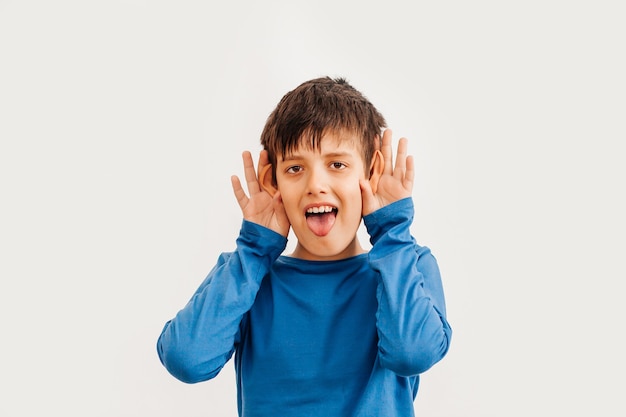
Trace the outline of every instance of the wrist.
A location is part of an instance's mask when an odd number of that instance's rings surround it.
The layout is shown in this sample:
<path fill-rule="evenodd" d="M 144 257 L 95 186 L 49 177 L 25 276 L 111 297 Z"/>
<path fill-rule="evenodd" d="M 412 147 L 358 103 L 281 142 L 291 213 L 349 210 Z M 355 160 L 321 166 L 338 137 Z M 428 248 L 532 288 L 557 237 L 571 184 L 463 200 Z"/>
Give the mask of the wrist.
<path fill-rule="evenodd" d="M 401 225 L 406 225 L 407 229 L 413 221 L 414 211 L 413 201 L 411 197 L 407 197 L 382 207 L 363 217 L 364 224 L 370 236 L 371 243 L 374 244 L 388 231 Z"/>
<path fill-rule="evenodd" d="M 266 249 L 266 252 L 275 253 L 275 257 L 278 257 L 286 247 L 287 241 L 287 237 L 270 228 L 258 223 L 245 219 L 243 219 L 240 234 L 237 240 L 239 245 L 241 243 L 250 246 L 257 246 Z"/>

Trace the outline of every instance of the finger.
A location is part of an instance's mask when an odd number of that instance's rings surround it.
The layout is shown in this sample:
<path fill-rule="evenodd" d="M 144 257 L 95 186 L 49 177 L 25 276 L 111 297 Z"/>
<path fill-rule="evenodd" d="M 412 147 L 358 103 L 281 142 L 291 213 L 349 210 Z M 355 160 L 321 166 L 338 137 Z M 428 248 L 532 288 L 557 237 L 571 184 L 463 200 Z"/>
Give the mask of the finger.
<path fill-rule="evenodd" d="M 403 180 L 403 184 L 406 190 L 412 190 L 415 172 L 414 164 L 414 160 L 413 156 L 408 156 L 406 159 L 406 169 L 405 176 Z"/>
<path fill-rule="evenodd" d="M 240 181 L 237 176 L 233 175 L 231 178 L 231 183 L 235 197 L 242 211 L 246 206 L 248 202 L 248 198 L 245 193 L 243 189 Z"/>
<path fill-rule="evenodd" d="M 396 158 L 396 165 L 394 168 L 394 176 L 401 179 L 404 178 L 406 169 L 406 164 L 408 144 L 408 140 L 405 138 L 401 138 L 398 143 L 398 146 Z"/>
<path fill-rule="evenodd" d="M 383 134 L 381 150 L 383 157 L 384 165 L 383 174 L 387 174 L 391 175 L 393 171 L 393 161 L 392 138 L 392 132 L 390 129 L 386 129 Z"/>
<path fill-rule="evenodd" d="M 269 164 L 269 160 L 268 153 L 266 150 L 262 150 L 259 155 L 259 157 L 257 169 L 257 178 L 260 182 L 261 178 L 261 174 L 264 168 Z"/>
<path fill-rule="evenodd" d="M 247 186 L 250 196 L 260 192 L 260 187 L 257 178 L 257 176 L 251 154 L 249 151 L 244 151 L 242 154 L 243 163 L 244 167 L 244 173 Z"/>

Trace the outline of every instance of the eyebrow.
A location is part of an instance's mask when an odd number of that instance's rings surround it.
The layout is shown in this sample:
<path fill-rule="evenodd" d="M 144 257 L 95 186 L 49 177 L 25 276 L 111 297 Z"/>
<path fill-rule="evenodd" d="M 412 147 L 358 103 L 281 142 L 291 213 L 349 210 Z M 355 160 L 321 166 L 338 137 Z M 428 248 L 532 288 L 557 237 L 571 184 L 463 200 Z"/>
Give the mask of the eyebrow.
<path fill-rule="evenodd" d="M 350 152 L 345 151 L 343 152 L 331 152 L 320 155 L 325 158 L 340 158 L 351 157 L 354 155 Z M 282 156 L 282 162 L 286 162 L 287 161 L 303 159 L 303 157 L 299 154 L 295 153 L 291 154 L 287 157 Z"/>

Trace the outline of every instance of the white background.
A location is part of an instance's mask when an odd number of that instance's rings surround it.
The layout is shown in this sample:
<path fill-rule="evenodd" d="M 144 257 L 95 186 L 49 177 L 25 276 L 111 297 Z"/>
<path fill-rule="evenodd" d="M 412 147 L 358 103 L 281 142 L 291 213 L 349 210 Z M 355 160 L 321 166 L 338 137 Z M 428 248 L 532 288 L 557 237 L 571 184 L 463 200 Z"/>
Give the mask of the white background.
<path fill-rule="evenodd" d="M 397 137 L 407 136 L 419 170 L 414 194 L 417 210 L 413 231 L 419 242 L 432 248 L 440 263 L 454 335 L 448 356 L 424 375 L 415 406 L 418 416 L 624 416 L 624 268 L 626 96 L 625 11 L 621 1 L 319 1 L 221 2 L 199 1 L 0 1 L 0 318 L 1 416 L 236 416 L 234 372 L 230 363 L 214 381 L 188 386 L 172 378 L 158 362 L 155 345 L 163 324 L 183 306 L 222 252 L 232 250 L 242 217 L 230 190 L 230 174 L 241 174 L 240 153 L 247 148 L 257 154 L 259 134 L 268 115 L 283 94 L 305 80 L 323 75 L 344 76 L 380 109 Z"/>

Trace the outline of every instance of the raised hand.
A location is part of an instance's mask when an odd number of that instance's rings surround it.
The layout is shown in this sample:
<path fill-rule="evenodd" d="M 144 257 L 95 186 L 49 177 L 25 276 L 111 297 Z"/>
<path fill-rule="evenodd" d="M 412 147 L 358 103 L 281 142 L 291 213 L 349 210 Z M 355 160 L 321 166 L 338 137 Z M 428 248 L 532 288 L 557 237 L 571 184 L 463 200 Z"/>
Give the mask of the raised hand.
<path fill-rule="evenodd" d="M 244 219 L 268 228 L 286 237 L 289 231 L 290 225 L 285 212 L 280 195 L 278 191 L 273 196 L 261 187 L 259 176 L 255 170 L 252 157 L 249 151 L 244 151 L 242 155 L 244 170 L 244 174 L 249 195 L 248 197 L 245 192 L 238 177 L 234 175 L 231 177 L 231 181 L 234 193 L 238 203 L 242 211 Z M 258 165 L 258 173 L 260 174 L 269 163 L 267 153 L 265 150 L 260 153 Z"/>
<path fill-rule="evenodd" d="M 370 183 L 367 179 L 360 181 L 363 205 L 363 216 L 369 214 L 376 210 L 401 199 L 412 196 L 412 192 L 414 175 L 414 166 L 413 157 L 407 154 L 407 139 L 403 138 L 399 139 L 395 165 L 393 165 L 392 134 L 391 130 L 387 129 L 383 134 L 381 151 L 384 164 L 384 168 L 374 192 Z"/>

